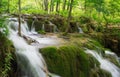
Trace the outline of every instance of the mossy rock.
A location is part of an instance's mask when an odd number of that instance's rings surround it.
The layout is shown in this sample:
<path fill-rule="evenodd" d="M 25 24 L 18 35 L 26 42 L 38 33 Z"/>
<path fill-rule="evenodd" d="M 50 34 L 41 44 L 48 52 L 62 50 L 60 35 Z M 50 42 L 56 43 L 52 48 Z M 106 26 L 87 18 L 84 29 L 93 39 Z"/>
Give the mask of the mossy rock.
<path fill-rule="evenodd" d="M 93 69 L 97 67 L 99 68 L 100 66 L 100 64 L 98 60 L 90 54 L 88 54 L 89 59 L 90 69 Z"/>
<path fill-rule="evenodd" d="M 92 55 L 88 54 L 85 53 L 84 50 L 79 47 L 74 45 L 75 46 L 71 45 L 65 45 L 67 46 L 63 46 L 56 48 L 58 47 L 48 47 L 40 49 L 40 54 L 41 52 L 48 66 L 48 70 L 53 73 L 60 75 L 62 77 L 111 77 L 111 74 L 104 70 L 100 69 L 100 64 Z"/>
<path fill-rule="evenodd" d="M 112 77 L 112 75 L 108 72 L 102 69 L 98 68 L 94 69 L 92 69 L 91 72 L 90 77 Z"/>
<path fill-rule="evenodd" d="M 88 77 L 89 75 L 89 64 L 87 54 L 81 49 L 75 46 L 71 46 L 73 45 L 69 46 L 62 46 L 58 48 L 54 47 L 49 47 L 41 49 L 40 51 L 44 57 L 48 66 L 49 71 L 53 73 L 55 73 L 63 77 Z"/>

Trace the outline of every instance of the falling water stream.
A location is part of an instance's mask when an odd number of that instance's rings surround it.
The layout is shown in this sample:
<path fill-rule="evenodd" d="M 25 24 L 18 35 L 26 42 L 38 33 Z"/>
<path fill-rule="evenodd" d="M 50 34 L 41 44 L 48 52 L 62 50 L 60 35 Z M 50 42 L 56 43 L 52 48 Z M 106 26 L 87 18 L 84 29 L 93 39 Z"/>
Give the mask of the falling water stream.
<path fill-rule="evenodd" d="M 93 50 L 88 50 L 87 48 L 86 53 L 92 54 L 100 63 L 100 64 L 101 69 L 103 69 L 111 73 L 112 75 L 112 77 L 120 77 L 120 68 L 118 67 L 108 60 L 104 58 L 103 57 L 103 56 L 99 54 L 95 51 Z M 106 54 L 113 54 L 113 53 L 106 51 Z"/>
<path fill-rule="evenodd" d="M 79 33 L 84 33 L 81 27 L 78 27 Z"/>
<path fill-rule="evenodd" d="M 22 36 L 26 37 L 27 38 L 28 37 L 30 39 L 37 41 L 38 45 L 37 46 L 31 43 L 32 44 L 28 44 L 28 42 L 24 39 L 26 38 L 21 37 L 18 35 L 18 19 L 16 18 L 9 18 L 7 22 L 8 24 L 8 28 L 10 32 L 8 37 L 11 41 L 12 40 L 13 43 L 15 47 L 16 51 L 17 60 L 19 67 L 21 71 L 21 74 L 17 77 L 49 77 L 48 74 L 50 74 L 47 69 L 46 63 L 45 62 L 42 56 L 39 51 L 39 48 L 46 47 L 44 46 L 56 45 L 58 44 L 58 40 L 54 37 L 42 37 L 44 36 L 40 37 L 42 36 L 36 33 L 38 32 L 32 31 L 30 31 L 28 27 L 26 22 L 23 19 L 21 25 L 21 30 Z M 56 75 L 52 76 L 50 77 L 60 77 Z M 33 22 L 32 26 L 34 24 Z"/>

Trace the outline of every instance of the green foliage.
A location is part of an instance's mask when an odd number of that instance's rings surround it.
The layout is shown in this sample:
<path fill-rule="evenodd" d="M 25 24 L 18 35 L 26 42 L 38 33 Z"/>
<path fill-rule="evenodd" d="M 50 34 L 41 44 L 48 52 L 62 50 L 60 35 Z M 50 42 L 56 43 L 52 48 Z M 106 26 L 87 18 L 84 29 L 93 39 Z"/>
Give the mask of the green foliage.
<path fill-rule="evenodd" d="M 47 33 L 43 30 L 39 30 L 38 33 L 42 34 L 46 34 Z"/>
<path fill-rule="evenodd" d="M 8 30 L 7 25 L 5 25 L 6 17 L 2 17 L 1 15 L 0 20 L 0 32 L 1 32 L 6 35 L 8 35 L 9 31 Z"/>
<path fill-rule="evenodd" d="M 4 77 L 8 77 L 8 74 L 11 70 L 11 61 L 13 58 L 12 57 L 12 53 L 14 50 L 12 44 L 13 43 L 9 40 L 7 38 L 4 34 L 0 32 L 0 64 L 2 68 L 0 68 L 0 76 Z"/>
<path fill-rule="evenodd" d="M 12 54 L 10 53 L 6 53 L 5 62 L 4 66 L 4 70 L 2 72 L 2 77 L 8 77 L 8 73 L 11 69 L 11 61 L 13 58 L 12 59 Z"/>

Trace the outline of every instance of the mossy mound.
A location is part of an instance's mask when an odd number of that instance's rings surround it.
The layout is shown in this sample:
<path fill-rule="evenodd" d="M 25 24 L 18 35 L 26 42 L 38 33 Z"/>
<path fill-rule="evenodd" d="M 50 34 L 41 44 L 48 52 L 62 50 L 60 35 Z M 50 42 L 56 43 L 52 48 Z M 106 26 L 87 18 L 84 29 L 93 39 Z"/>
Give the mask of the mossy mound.
<path fill-rule="evenodd" d="M 9 40 L 8 40 L 6 36 L 0 32 L 0 67 L 1 65 L 0 70 L 0 77 L 14 77 L 14 75 L 13 75 L 15 72 L 17 68 L 16 67 L 15 57 L 14 50 L 15 52 L 12 42 Z"/>
<path fill-rule="evenodd" d="M 41 52 L 48 66 L 48 70 L 53 73 L 60 75 L 62 77 L 111 77 L 111 73 L 110 75 L 109 73 L 105 71 L 100 69 L 100 64 L 92 55 L 88 54 L 87 54 L 83 51 L 85 50 L 79 47 L 80 46 L 72 45 L 65 45 L 67 46 L 63 46 L 56 48 L 58 47 L 48 47 L 40 49 L 40 54 Z"/>
<path fill-rule="evenodd" d="M 89 64 L 88 60 L 89 60 L 85 52 L 83 52 L 83 50 L 77 47 L 73 46 L 62 46 L 58 48 L 54 47 L 49 47 L 41 49 L 40 51 L 44 57 L 46 61 L 48 66 L 48 70 L 53 73 L 55 73 L 63 77 L 79 77 L 83 76 L 84 77 L 88 77 L 89 73 Z"/>

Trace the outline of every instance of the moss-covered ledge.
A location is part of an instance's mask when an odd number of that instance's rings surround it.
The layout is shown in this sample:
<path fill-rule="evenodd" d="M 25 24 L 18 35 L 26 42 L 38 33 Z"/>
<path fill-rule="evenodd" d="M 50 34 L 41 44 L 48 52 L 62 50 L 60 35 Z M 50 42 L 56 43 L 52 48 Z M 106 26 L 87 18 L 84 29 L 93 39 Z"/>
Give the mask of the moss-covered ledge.
<path fill-rule="evenodd" d="M 40 51 L 44 57 L 47 63 L 49 71 L 53 73 L 55 73 L 63 77 L 80 77 L 81 75 L 85 77 L 88 77 L 89 73 L 89 65 L 88 58 L 85 52 L 83 52 L 83 50 L 77 47 L 73 46 L 62 46 L 58 48 L 54 47 L 49 47 L 41 49 Z"/>
<path fill-rule="evenodd" d="M 55 47 L 48 47 L 40 49 L 40 54 L 41 52 L 48 66 L 48 70 L 53 73 L 60 75 L 62 77 L 111 77 L 111 74 L 101 69 L 100 68 L 100 64 L 92 55 L 86 54 L 82 48 L 78 46 L 74 45 L 63 45 L 65 46 Z"/>

